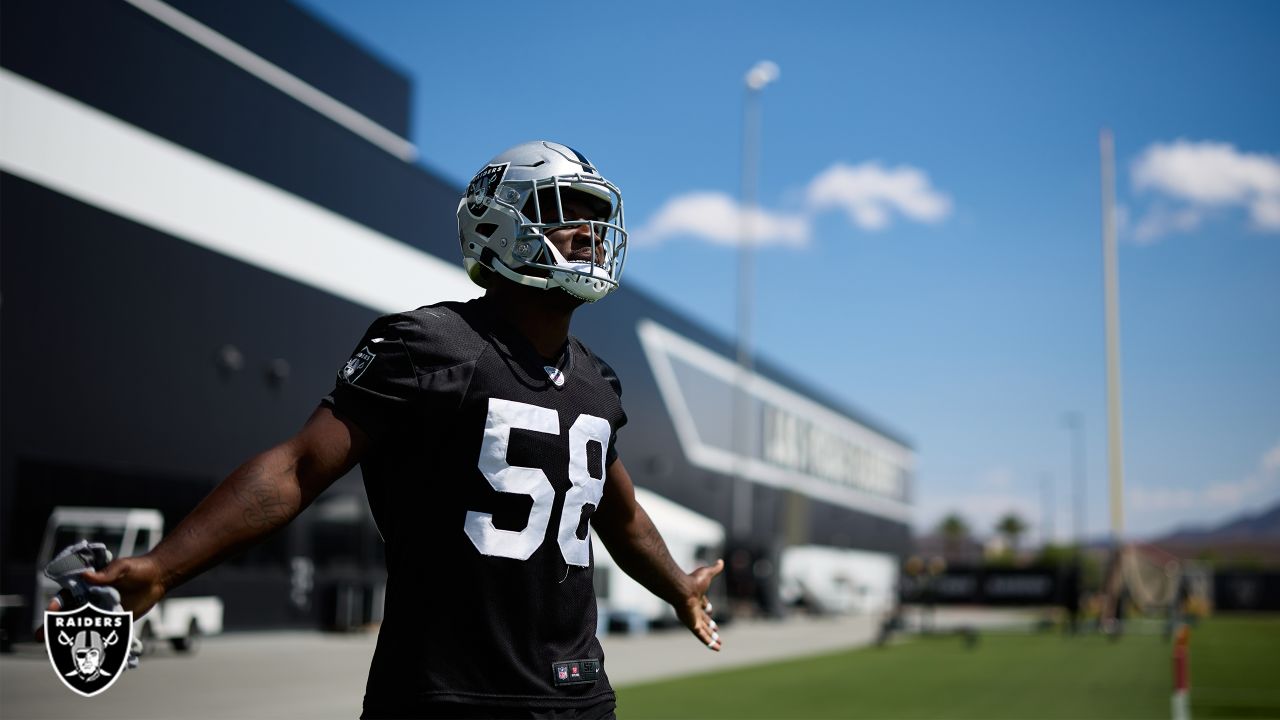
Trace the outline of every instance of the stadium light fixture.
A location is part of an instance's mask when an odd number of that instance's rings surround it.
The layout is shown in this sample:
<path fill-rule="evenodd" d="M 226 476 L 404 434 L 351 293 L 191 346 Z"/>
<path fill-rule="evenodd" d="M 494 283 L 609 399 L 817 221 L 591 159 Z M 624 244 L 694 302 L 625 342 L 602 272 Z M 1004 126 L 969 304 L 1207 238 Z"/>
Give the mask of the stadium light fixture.
<path fill-rule="evenodd" d="M 745 77 L 745 81 L 749 90 L 758 91 L 768 84 L 778 79 L 780 75 L 780 69 L 777 64 L 767 60 L 764 60 L 757 63 L 749 70 Z"/>

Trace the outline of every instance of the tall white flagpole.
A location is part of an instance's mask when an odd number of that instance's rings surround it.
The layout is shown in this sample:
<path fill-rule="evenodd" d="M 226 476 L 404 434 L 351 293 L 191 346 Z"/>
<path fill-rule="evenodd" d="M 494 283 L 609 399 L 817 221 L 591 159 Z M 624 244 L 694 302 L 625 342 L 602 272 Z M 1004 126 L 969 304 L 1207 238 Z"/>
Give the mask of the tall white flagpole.
<path fill-rule="evenodd" d="M 1123 488 L 1122 396 L 1120 366 L 1118 263 L 1114 202 L 1114 143 L 1111 131 L 1105 128 L 1100 132 L 1100 144 L 1102 183 L 1102 208 L 1105 302 L 1108 444 L 1111 531 L 1115 545 L 1119 547 L 1124 533 Z"/>

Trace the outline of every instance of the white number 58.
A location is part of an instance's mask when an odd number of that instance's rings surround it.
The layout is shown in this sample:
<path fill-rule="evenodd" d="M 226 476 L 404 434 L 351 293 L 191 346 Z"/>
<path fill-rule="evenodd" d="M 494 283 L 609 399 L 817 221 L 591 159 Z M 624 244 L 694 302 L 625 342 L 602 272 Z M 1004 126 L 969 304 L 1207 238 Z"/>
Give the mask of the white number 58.
<path fill-rule="evenodd" d="M 555 494 L 553 486 L 542 469 L 509 465 L 507 458 L 511 429 L 521 429 L 560 436 L 559 416 L 555 410 L 513 401 L 490 398 L 478 467 L 493 488 L 499 492 L 529 495 L 533 501 L 525 528 L 518 531 L 503 530 L 494 526 L 491 513 L 468 511 L 464 525 L 465 533 L 481 554 L 526 560 L 542 545 L 553 507 Z M 593 440 L 601 444 L 600 464 L 611 432 L 610 424 L 602 418 L 584 414 L 579 416 L 569 430 L 570 459 L 568 473 L 572 486 L 566 494 L 557 535 L 560 549 L 566 563 L 584 567 L 589 564 L 589 539 L 578 539 L 577 530 L 581 517 L 581 509 L 588 504 L 598 506 L 603 491 L 604 479 L 603 467 L 598 468 L 598 478 L 592 476 L 588 458 L 588 445 Z"/>

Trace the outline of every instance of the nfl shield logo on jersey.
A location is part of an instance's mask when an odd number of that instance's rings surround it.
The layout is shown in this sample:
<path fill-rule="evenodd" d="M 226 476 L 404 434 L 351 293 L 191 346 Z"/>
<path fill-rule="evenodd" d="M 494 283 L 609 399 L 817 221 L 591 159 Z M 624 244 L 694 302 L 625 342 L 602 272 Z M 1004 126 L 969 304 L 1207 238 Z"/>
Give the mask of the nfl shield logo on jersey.
<path fill-rule="evenodd" d="M 564 386 L 565 380 L 564 374 L 559 368 L 552 366 L 544 366 L 544 370 L 554 385 L 558 388 Z"/>
<path fill-rule="evenodd" d="M 567 666 L 563 665 L 559 665 L 556 669 L 558 679 L 563 680 L 568 680 L 568 670 Z"/>
<path fill-rule="evenodd" d="M 45 611 L 45 639 L 50 661 L 56 674 L 69 689 L 85 697 L 93 697 L 107 690 L 118 680 L 126 665 L 133 636 L 133 614 L 129 612 L 109 612 L 87 604 L 70 612 Z"/>

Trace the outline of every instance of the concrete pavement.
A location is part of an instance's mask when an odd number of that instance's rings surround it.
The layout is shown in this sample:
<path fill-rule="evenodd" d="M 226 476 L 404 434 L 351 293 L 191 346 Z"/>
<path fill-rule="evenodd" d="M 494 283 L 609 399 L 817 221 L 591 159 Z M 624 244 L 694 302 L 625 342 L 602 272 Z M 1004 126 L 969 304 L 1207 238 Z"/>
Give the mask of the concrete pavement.
<path fill-rule="evenodd" d="M 129 672 L 104 694 L 88 700 L 69 692 L 54 675 L 42 645 L 22 644 L 13 655 L 0 656 L 0 717 L 10 720 L 53 718 L 207 720 L 230 718 L 355 718 L 359 715 L 368 665 L 374 649 L 376 634 L 337 635 L 306 632 L 239 633 L 205 639 L 198 655 L 179 656 L 165 649 L 144 658 L 141 670 Z M 878 618 L 865 615 L 827 618 L 795 617 L 782 622 L 741 621 L 722 627 L 724 651 L 714 654 L 683 628 L 635 636 L 605 635 L 606 670 L 617 689 L 632 684 L 842 650 L 870 643 L 878 628 Z M 987 610 L 967 619 L 992 618 Z M 949 614 L 939 614 L 939 623 L 950 622 Z"/>

